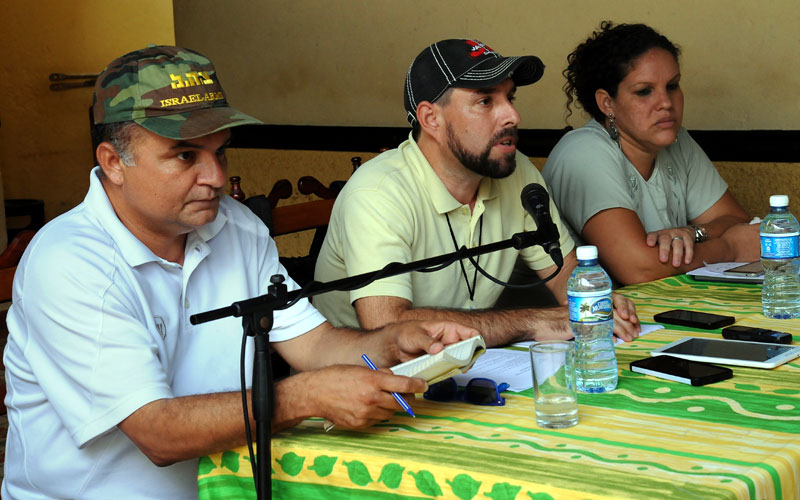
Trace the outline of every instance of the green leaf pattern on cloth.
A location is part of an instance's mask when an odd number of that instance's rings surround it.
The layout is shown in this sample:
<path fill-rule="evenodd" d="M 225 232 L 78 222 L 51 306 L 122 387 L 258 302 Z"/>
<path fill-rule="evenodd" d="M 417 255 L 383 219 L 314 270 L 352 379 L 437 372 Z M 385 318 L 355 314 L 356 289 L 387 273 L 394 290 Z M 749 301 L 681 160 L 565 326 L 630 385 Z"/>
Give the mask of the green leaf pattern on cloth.
<path fill-rule="evenodd" d="M 239 471 L 239 464 L 240 454 L 232 451 L 227 451 L 222 454 L 221 462 L 221 466 L 230 470 L 235 473 Z"/>
<path fill-rule="evenodd" d="M 518 486 L 513 486 L 507 483 L 496 483 L 493 487 L 491 492 L 484 495 L 495 500 L 514 500 L 516 496 L 522 488 Z"/>
<path fill-rule="evenodd" d="M 550 495 L 546 493 L 541 492 L 537 493 L 533 493 L 529 492 L 526 494 L 533 500 L 554 500 L 554 498 Z"/>
<path fill-rule="evenodd" d="M 365 486 L 373 481 L 366 466 L 362 462 L 354 460 L 350 462 L 342 462 L 347 467 L 350 480 L 355 484 L 359 486 Z"/>
<path fill-rule="evenodd" d="M 202 476 L 209 473 L 218 467 L 216 465 L 208 456 L 204 456 L 199 459 L 198 466 L 198 475 Z"/>
<path fill-rule="evenodd" d="M 377 483 L 382 483 L 391 489 L 396 489 L 399 487 L 405 467 L 395 463 L 389 463 L 384 466 Z"/>
<path fill-rule="evenodd" d="M 407 473 L 415 479 L 417 489 L 424 494 L 430 496 L 442 496 L 442 490 L 431 473 L 425 469 L 416 473 L 410 471 Z"/>
<path fill-rule="evenodd" d="M 280 459 L 276 460 L 281 466 L 285 473 L 291 476 L 297 476 L 302 470 L 304 464 L 305 458 L 298 455 L 293 452 L 288 452 Z"/>
<path fill-rule="evenodd" d="M 474 480 L 471 476 L 464 474 L 458 474 L 452 481 L 448 479 L 445 481 L 450 485 L 454 495 L 455 495 L 462 500 L 471 500 L 476 496 L 481 485 L 481 482 Z"/>
<path fill-rule="evenodd" d="M 330 475 L 336 462 L 338 458 L 325 455 L 322 455 L 315 458 L 313 465 L 307 469 L 314 471 L 319 477 L 325 477 Z"/>

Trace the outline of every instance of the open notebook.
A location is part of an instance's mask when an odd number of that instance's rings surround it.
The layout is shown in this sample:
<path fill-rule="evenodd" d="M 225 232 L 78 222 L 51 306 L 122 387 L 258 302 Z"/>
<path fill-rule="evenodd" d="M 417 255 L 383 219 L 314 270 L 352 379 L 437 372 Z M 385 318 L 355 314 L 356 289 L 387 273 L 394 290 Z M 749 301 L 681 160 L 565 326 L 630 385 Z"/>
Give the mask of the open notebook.
<path fill-rule="evenodd" d="M 471 368 L 475 362 L 486 350 L 485 342 L 482 336 L 476 336 L 456 343 L 449 345 L 437 354 L 427 354 L 392 367 L 391 370 L 394 374 L 422 378 L 432 384 L 450 377 L 456 374 L 465 372 Z"/>

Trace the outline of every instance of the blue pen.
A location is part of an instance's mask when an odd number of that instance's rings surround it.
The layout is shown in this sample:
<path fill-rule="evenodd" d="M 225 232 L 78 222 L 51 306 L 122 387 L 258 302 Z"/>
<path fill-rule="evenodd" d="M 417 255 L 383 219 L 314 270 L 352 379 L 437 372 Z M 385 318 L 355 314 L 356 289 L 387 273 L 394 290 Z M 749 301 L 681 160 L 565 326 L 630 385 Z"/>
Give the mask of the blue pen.
<path fill-rule="evenodd" d="M 401 395 L 395 392 L 390 393 L 393 395 L 395 399 L 406 412 L 413 417 L 416 416 L 411 408 Z M 370 369 L 378 371 L 378 369 L 366 354 L 362 354 L 362 358 Z"/>

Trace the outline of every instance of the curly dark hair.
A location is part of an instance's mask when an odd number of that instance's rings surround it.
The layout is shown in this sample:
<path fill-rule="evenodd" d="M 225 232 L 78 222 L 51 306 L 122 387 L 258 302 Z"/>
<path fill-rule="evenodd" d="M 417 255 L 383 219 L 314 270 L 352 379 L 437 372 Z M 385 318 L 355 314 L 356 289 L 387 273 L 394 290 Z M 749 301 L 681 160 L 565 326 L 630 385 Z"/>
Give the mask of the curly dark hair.
<path fill-rule="evenodd" d="M 612 98 L 616 97 L 619 84 L 627 75 L 636 59 L 651 49 L 660 48 L 669 52 L 678 60 L 680 53 L 679 47 L 650 27 L 643 24 L 620 24 L 615 26 L 612 21 L 602 21 L 599 31 L 594 31 L 586 41 L 580 44 L 567 58 L 568 66 L 562 73 L 568 81 L 562 86 L 567 98 L 565 119 L 572 115 L 571 105 L 574 101 L 600 123 L 604 123 L 605 115 L 598 107 L 594 95 L 598 89 L 605 89 Z"/>

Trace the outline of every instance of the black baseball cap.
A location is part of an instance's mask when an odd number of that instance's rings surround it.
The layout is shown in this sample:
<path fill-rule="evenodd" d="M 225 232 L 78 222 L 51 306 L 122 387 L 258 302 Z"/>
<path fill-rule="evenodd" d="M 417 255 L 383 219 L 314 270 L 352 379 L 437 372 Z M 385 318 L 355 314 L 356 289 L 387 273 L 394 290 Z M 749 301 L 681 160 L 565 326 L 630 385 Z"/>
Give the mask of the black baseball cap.
<path fill-rule="evenodd" d="M 534 83 L 542 77 L 545 66 L 538 57 L 531 55 L 526 56 L 504 57 L 480 41 L 469 39 L 448 39 L 434 43 L 422 51 L 411 64 L 407 73 L 404 100 L 408 121 L 413 125 L 416 120 L 416 110 L 419 103 L 423 101 L 436 102 L 448 88 L 482 88 L 491 87 L 500 83 L 508 78 L 512 78 L 517 87 Z"/>

